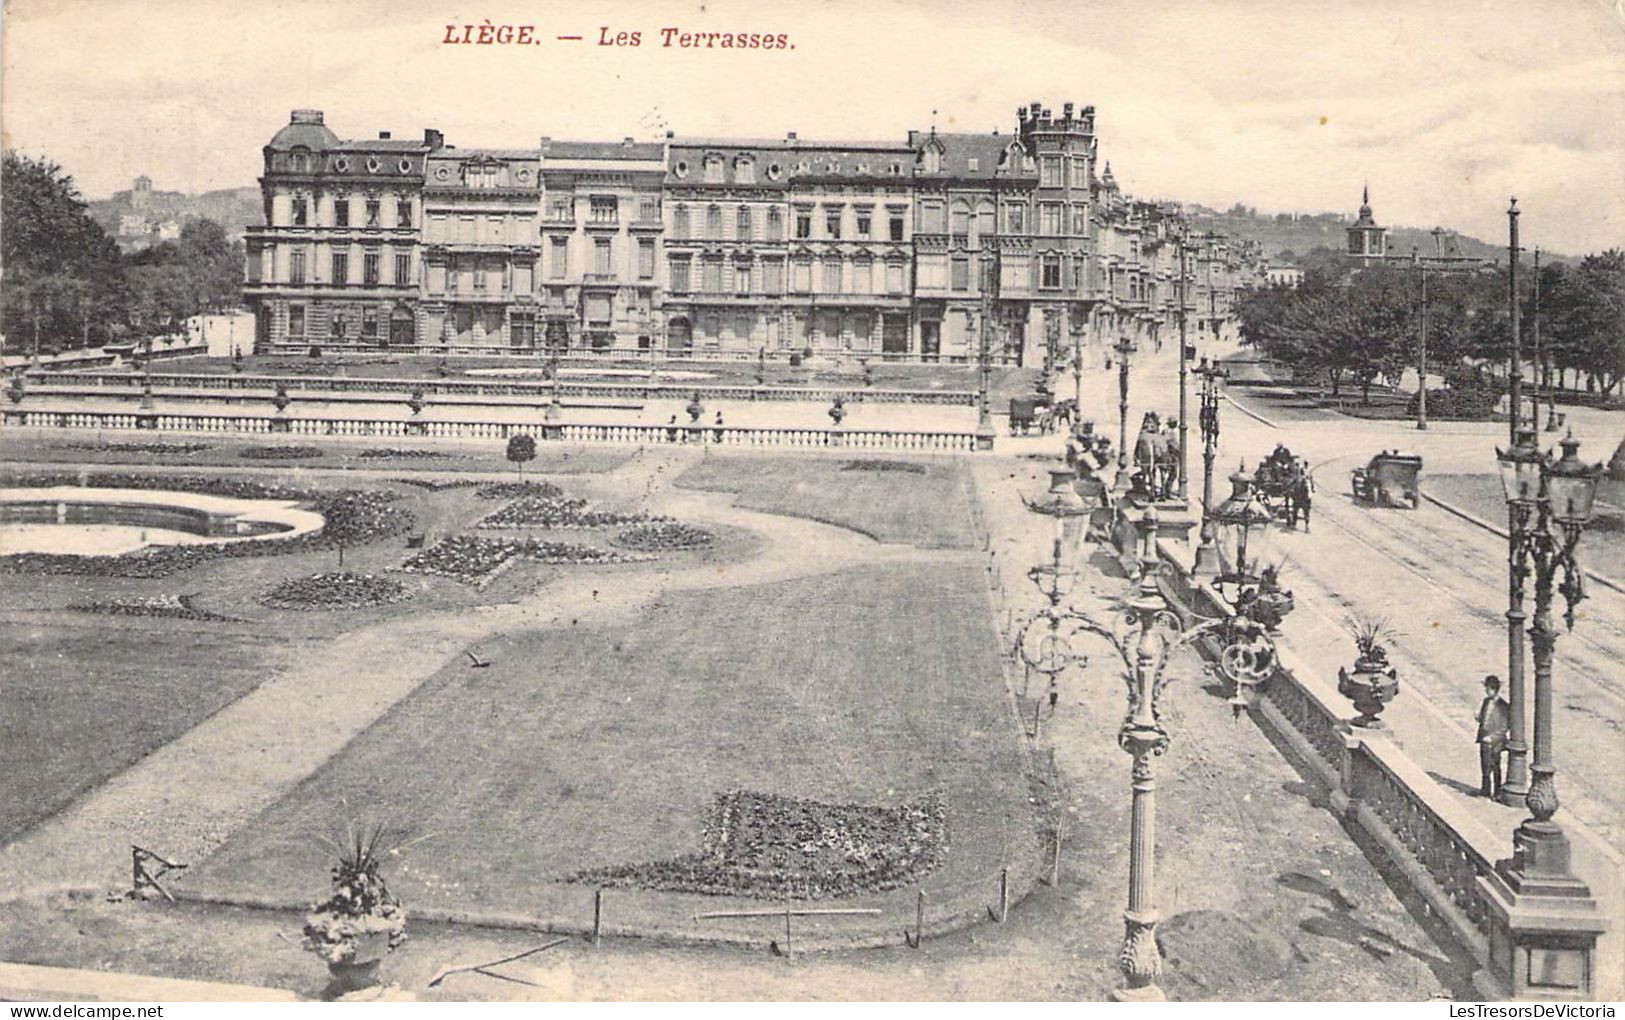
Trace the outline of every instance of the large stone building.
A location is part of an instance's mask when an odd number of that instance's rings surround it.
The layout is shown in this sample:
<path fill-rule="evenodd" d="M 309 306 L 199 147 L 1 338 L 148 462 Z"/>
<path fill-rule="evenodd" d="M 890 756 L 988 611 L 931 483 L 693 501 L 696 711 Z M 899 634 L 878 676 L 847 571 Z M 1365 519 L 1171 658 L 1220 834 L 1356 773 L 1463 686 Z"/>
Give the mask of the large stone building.
<path fill-rule="evenodd" d="M 1217 335 L 1230 319 L 1233 292 L 1262 278 L 1257 252 L 1191 233 L 1177 207 L 1126 198 L 1107 165 L 1098 175 L 1094 109 L 1066 103 L 1058 116 L 1036 102 L 1018 110 L 1013 134 L 909 132 L 903 144 L 782 139 L 666 139 L 656 142 L 559 142 L 544 136 L 534 149 L 458 149 L 432 128 L 419 139 L 340 140 L 317 110 L 298 110 L 264 149 L 264 225 L 249 229 L 246 296 L 254 310 L 259 347 L 378 346 L 430 351 L 655 350 L 674 356 L 792 352 L 959 361 L 975 359 L 984 343 L 997 358 L 1037 363 L 1110 348 L 1121 336 L 1160 342 L 1178 319 L 1178 274 L 1185 272 L 1186 315 L 1204 319 Z"/>

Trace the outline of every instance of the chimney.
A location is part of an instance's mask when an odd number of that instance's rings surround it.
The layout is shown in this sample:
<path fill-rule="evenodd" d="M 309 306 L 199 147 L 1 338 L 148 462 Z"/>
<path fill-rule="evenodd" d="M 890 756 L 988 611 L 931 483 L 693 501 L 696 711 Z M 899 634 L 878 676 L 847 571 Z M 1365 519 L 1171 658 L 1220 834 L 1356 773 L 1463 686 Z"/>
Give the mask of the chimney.
<path fill-rule="evenodd" d="M 1063 117 L 1069 121 L 1072 117 L 1074 108 L 1074 104 L 1070 101 L 1063 104 Z"/>
<path fill-rule="evenodd" d="M 787 142 L 794 144 L 797 140 L 797 134 L 794 130 L 787 133 Z"/>
<path fill-rule="evenodd" d="M 630 136 L 623 137 L 623 146 L 627 147 L 631 147 L 634 143 L 634 139 Z"/>
<path fill-rule="evenodd" d="M 312 109 L 297 109 L 292 111 L 290 117 L 291 123 L 320 125 L 324 123 L 323 111 Z"/>
<path fill-rule="evenodd" d="M 379 140 L 389 140 L 391 137 L 391 132 L 387 131 L 379 131 Z"/>
<path fill-rule="evenodd" d="M 439 130 L 430 128 L 424 130 L 424 144 L 431 149 L 440 149 L 444 144 L 444 140 L 443 133 Z"/>
<path fill-rule="evenodd" d="M 671 129 L 667 129 L 665 133 L 666 140 L 670 140 L 674 139 L 674 131 Z"/>
<path fill-rule="evenodd" d="M 1026 106 L 1018 107 L 1017 115 L 1018 117 L 1018 122 L 1024 121 L 1026 120 L 1028 108 Z"/>

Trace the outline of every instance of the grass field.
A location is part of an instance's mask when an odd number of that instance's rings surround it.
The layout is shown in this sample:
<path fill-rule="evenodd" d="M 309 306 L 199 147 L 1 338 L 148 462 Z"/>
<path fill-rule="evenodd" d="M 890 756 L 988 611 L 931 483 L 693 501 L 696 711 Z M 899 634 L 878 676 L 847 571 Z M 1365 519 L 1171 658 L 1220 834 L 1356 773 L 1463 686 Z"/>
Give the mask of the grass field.
<path fill-rule="evenodd" d="M 856 452 L 851 458 L 738 456 L 710 457 L 678 477 L 678 486 L 737 493 L 740 506 L 765 512 L 803 517 L 850 528 L 885 542 L 910 544 L 930 548 L 970 548 L 976 544 L 963 466 L 953 460 L 939 459 L 907 461 L 923 469 L 923 473 L 900 470 L 846 470 L 846 465 L 874 457 Z M 904 463 L 894 458 L 883 458 L 890 463 Z"/>
<path fill-rule="evenodd" d="M 282 801 L 233 837 L 186 880 L 189 890 L 299 901 L 320 892 L 327 876 L 320 839 L 353 816 L 395 820 L 424 840 L 400 855 L 390 886 L 411 905 L 540 916 L 582 899 L 581 887 L 557 884 L 582 869 L 674 859 L 700 849 L 703 823 L 717 794 L 738 789 L 839 804 L 896 805 L 938 792 L 947 804 L 947 861 L 924 881 L 927 893 L 995 875 L 1033 836 L 1015 728 L 1007 706 L 977 569 L 962 564 L 867 568 L 772 585 L 665 596 L 635 625 L 601 630 L 518 632 L 485 647 L 499 667 L 475 672 L 456 664 L 436 676 Z M 681 908 L 647 908 L 674 925 L 686 916 Z"/>

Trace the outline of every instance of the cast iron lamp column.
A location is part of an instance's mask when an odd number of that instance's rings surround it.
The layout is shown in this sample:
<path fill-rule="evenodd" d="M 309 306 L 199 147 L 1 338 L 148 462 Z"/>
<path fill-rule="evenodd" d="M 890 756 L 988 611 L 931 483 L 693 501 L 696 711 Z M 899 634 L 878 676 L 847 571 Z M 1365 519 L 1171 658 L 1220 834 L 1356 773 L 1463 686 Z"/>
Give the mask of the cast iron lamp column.
<path fill-rule="evenodd" d="M 1113 348 L 1118 358 L 1119 380 L 1119 425 L 1118 468 L 1113 487 L 1119 493 L 1128 491 L 1130 480 L 1127 441 L 1127 426 L 1130 379 L 1129 374 L 1130 358 L 1136 347 L 1125 332 Z"/>
<path fill-rule="evenodd" d="M 1420 309 L 1418 363 L 1418 397 L 1416 430 L 1428 430 L 1427 411 L 1427 344 L 1428 338 L 1427 297 L 1427 267 L 1425 262 L 1417 259 L 1420 276 Z M 1416 249 L 1413 245 L 1413 259 L 1417 254 Z"/>
<path fill-rule="evenodd" d="M 1132 673 L 1127 676 L 1130 709 L 1118 733 L 1119 746 L 1132 757 L 1129 896 L 1124 916 L 1125 934 L 1117 962 L 1128 983 L 1111 994 L 1113 1001 L 1163 1001 L 1166 997 L 1156 982 L 1164 966 L 1154 929 L 1161 916 L 1155 905 L 1155 758 L 1165 752 L 1170 738 L 1159 717 L 1158 702 L 1163 684 L 1162 669 L 1168 640 L 1159 630 L 1159 613 L 1167 608 L 1155 581 L 1155 533 L 1158 521 L 1154 507 L 1148 507 L 1137 526 L 1142 540 L 1142 568 L 1138 591 L 1129 603 L 1141 625 L 1135 649 Z M 1145 560 L 1147 543 L 1153 559 Z"/>
<path fill-rule="evenodd" d="M 1187 346 L 1186 276 L 1187 272 L 1187 250 L 1185 237 L 1182 232 L 1178 237 L 1180 259 L 1179 314 L 1179 364 L 1178 430 L 1179 457 L 1177 467 L 1178 498 L 1183 503 L 1188 502 L 1188 431 L 1187 378 L 1189 350 Z"/>
<path fill-rule="evenodd" d="M 1524 879 L 1568 884 L 1577 881 L 1570 871 L 1568 838 L 1553 817 L 1558 809 L 1553 752 L 1552 657 L 1558 632 L 1551 617 L 1556 573 L 1561 569 L 1564 578 L 1557 587 L 1566 600 L 1565 623 L 1572 631 L 1575 607 L 1584 597 L 1581 568 L 1574 553 L 1590 514 L 1603 465 L 1585 465 L 1578 457 L 1579 442 L 1570 435 L 1562 441 L 1562 457 L 1554 461 L 1530 453 L 1534 446 L 1533 427 L 1521 432 L 1522 444 L 1498 453 L 1509 505 L 1525 522 L 1518 539 L 1535 575 L 1535 616 L 1530 632 L 1535 664 L 1533 777 L 1525 802 L 1532 815 L 1515 831 L 1513 870 Z"/>
<path fill-rule="evenodd" d="M 993 289 L 997 283 L 997 256 L 990 252 L 982 256 L 981 293 L 981 324 L 978 353 L 979 382 L 978 387 L 978 421 L 975 433 L 975 445 L 978 450 L 989 450 L 993 448 L 996 432 L 992 422 L 990 407 L 990 337 L 994 310 L 993 299 Z"/>
<path fill-rule="evenodd" d="M 1528 572 L 1523 534 L 1527 526 L 1527 505 L 1521 509 L 1508 498 L 1509 605 L 1507 612 L 1509 730 L 1507 772 L 1501 793 L 1502 802 L 1511 805 L 1521 805 L 1529 791 L 1524 638 L 1524 582 Z M 1509 314 L 1510 318 L 1509 403 L 1509 439 L 1515 451 L 1520 445 L 1528 447 L 1525 455 L 1537 456 L 1532 435 L 1525 444 L 1521 425 L 1522 397 L 1521 389 L 1520 308 L 1518 285 L 1519 246 L 1518 241 L 1519 210 L 1513 197 L 1507 211 L 1509 226 Z"/>
<path fill-rule="evenodd" d="M 1220 428 L 1219 409 L 1219 383 L 1228 377 L 1228 371 L 1204 357 L 1193 372 L 1202 379 L 1200 402 L 1200 427 L 1203 443 L 1202 519 L 1199 544 L 1196 554 L 1194 569 L 1197 574 L 1205 576 L 1219 571 L 1213 514 L 1213 470 Z"/>

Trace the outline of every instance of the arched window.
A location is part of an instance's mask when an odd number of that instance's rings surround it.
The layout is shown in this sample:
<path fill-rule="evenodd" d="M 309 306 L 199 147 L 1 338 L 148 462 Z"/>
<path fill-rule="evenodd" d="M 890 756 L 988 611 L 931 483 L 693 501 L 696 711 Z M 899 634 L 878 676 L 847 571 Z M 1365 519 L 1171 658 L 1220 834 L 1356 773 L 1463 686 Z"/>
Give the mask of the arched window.
<path fill-rule="evenodd" d="M 968 204 L 962 201 L 957 201 L 952 205 L 950 213 L 950 232 L 956 235 L 966 235 L 969 230 L 969 218 L 970 212 Z"/>

